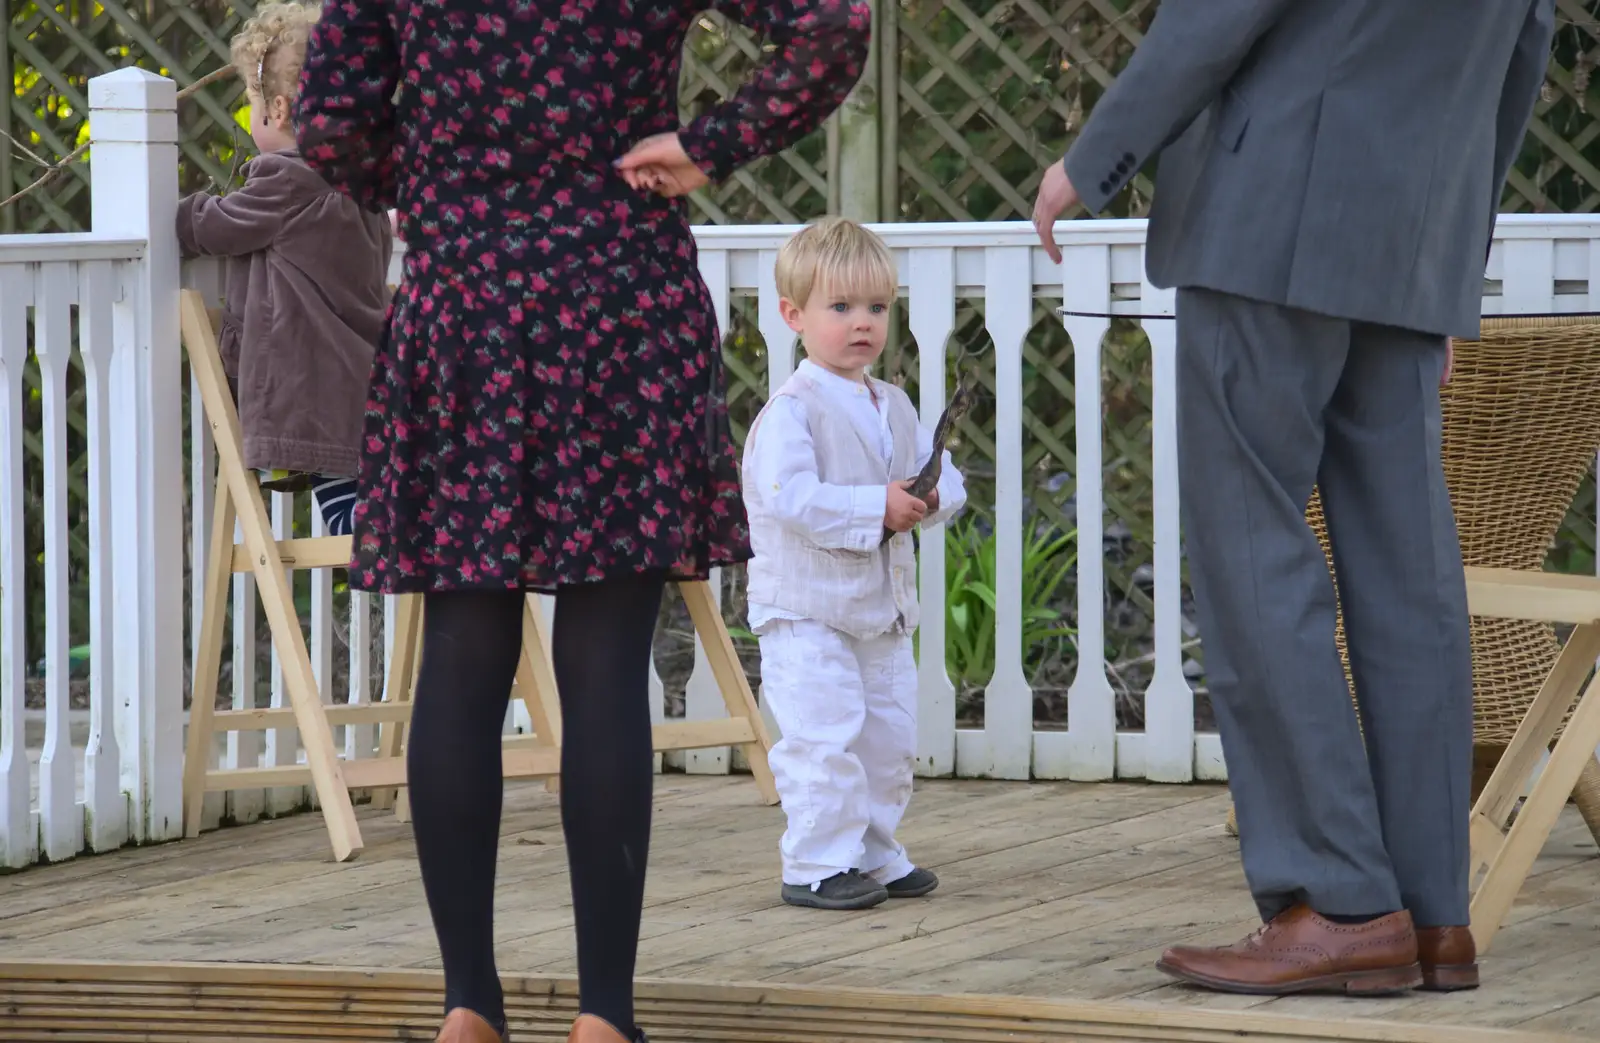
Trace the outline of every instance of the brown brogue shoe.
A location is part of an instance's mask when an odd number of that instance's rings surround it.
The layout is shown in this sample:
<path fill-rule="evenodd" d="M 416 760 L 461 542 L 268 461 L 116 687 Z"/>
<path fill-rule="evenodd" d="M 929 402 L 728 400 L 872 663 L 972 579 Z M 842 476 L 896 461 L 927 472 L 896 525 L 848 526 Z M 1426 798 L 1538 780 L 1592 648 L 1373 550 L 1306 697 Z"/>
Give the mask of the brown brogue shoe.
<path fill-rule="evenodd" d="M 1166 951 L 1156 967 L 1175 978 L 1219 991 L 1266 995 L 1314 991 L 1336 991 L 1354 995 L 1379 995 L 1406 991 L 1422 983 L 1416 937 L 1409 912 L 1401 911 L 1363 924 L 1339 924 L 1326 919 L 1300 904 L 1279 915 L 1237 944 L 1217 947 L 1177 946 Z"/>
<path fill-rule="evenodd" d="M 614 1026 L 604 1019 L 594 1015 L 584 1013 L 577 1017 L 570 1031 L 567 1043 L 649 1043 L 642 1030 L 631 1040 L 621 1034 Z"/>
<path fill-rule="evenodd" d="M 1475 942 L 1469 928 L 1465 926 L 1416 928 L 1418 952 L 1423 980 L 1422 988 L 1431 991 L 1452 991 L 1472 989 L 1479 986 L 1479 974 L 1476 958 Z"/>
<path fill-rule="evenodd" d="M 509 1032 L 501 1033 L 479 1014 L 464 1007 L 458 1007 L 448 1013 L 434 1043 L 509 1043 Z"/>

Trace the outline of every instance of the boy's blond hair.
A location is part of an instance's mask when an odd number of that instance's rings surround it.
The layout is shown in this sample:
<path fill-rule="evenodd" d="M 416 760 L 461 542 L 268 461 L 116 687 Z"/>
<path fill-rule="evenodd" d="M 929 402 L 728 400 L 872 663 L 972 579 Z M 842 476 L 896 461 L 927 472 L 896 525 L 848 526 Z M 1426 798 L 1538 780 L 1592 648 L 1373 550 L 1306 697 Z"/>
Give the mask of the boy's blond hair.
<path fill-rule="evenodd" d="M 311 28 L 320 18 L 320 7 L 294 2 L 281 2 L 261 5 L 231 41 L 231 62 L 236 72 L 248 87 L 256 89 L 267 103 L 277 95 L 292 99 L 297 96 L 299 81 Z"/>
<path fill-rule="evenodd" d="M 826 217 L 810 223 L 784 243 L 778 254 L 775 268 L 776 286 L 780 296 L 804 309 L 813 292 L 864 294 L 891 299 L 896 295 L 898 276 L 893 256 L 881 238 L 855 221 L 841 217 Z"/>

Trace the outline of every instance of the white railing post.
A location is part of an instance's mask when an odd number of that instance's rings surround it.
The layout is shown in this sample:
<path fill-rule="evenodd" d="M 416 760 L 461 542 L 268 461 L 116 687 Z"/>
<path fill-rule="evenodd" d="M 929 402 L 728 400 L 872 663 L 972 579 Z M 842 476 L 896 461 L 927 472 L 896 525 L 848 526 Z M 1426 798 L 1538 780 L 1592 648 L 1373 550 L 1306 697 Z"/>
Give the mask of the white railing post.
<path fill-rule="evenodd" d="M 179 258 L 174 226 L 178 188 L 176 94 L 174 81 L 130 66 L 95 78 L 89 82 L 93 230 L 147 241 L 144 259 L 124 270 L 130 274 L 114 314 L 112 437 L 114 449 L 114 643 L 119 744 L 123 754 L 123 784 L 132 797 L 131 836 L 145 842 L 178 838 L 182 831 L 181 784 L 183 747 L 182 686 L 182 511 L 181 372 L 178 321 Z"/>

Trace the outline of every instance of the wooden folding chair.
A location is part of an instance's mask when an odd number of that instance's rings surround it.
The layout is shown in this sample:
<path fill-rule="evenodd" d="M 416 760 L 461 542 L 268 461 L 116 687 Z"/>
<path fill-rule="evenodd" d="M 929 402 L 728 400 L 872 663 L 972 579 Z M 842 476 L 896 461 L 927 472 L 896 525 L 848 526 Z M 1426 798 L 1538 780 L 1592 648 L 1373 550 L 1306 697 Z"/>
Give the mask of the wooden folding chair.
<path fill-rule="evenodd" d="M 376 806 L 385 808 L 399 793 L 398 812 L 406 817 L 404 736 L 421 645 L 422 598 L 402 595 L 383 703 L 337 706 L 323 704 L 295 607 L 287 569 L 345 567 L 352 557 L 350 536 L 275 540 L 256 476 L 245 464 L 238 416 L 220 356 L 216 322 L 198 291 L 181 294 L 182 335 L 216 446 L 218 466 L 202 625 L 195 670 L 184 776 L 185 835 L 199 835 L 206 792 L 311 784 L 327 825 L 336 860 L 347 861 L 363 847 L 350 791 L 371 789 Z M 681 588 L 731 716 L 725 719 L 657 725 L 654 734 L 657 751 L 729 745 L 742 747 L 765 803 L 778 802 L 766 755 L 772 744 L 707 583 L 686 583 Z M 229 586 L 233 572 L 254 573 L 283 668 L 290 709 L 215 710 Z M 523 643 L 515 685 L 534 725 L 534 735 L 506 740 L 502 753 L 505 778 L 545 778 L 552 787 L 560 769 L 560 715 L 553 669 L 537 595 L 528 595 L 524 612 Z M 219 731 L 261 731 L 297 727 L 305 753 L 305 763 L 277 767 L 217 768 L 214 736 Z M 379 724 L 381 730 L 375 757 L 341 760 L 334 751 L 333 725 Z M 232 541 L 236 520 L 244 543 Z"/>

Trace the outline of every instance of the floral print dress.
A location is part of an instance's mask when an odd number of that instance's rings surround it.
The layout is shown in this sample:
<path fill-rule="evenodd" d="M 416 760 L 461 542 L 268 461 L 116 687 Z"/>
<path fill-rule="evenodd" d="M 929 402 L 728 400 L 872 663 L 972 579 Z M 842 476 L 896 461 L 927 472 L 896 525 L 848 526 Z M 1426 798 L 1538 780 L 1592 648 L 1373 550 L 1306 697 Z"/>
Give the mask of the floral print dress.
<path fill-rule="evenodd" d="M 677 130 L 689 157 L 716 182 L 753 158 L 782 150 L 820 126 L 860 77 L 870 39 L 865 0 L 330 0 L 310 41 L 295 115 L 303 157 L 331 184 L 372 210 L 398 207 L 405 268 L 370 375 L 355 514 L 351 587 L 390 594 L 476 588 L 540 590 L 650 570 L 687 580 L 750 557 L 747 526 L 726 415 L 717 318 L 698 269 L 686 202 L 631 189 L 612 164 L 644 136 Z M 680 129 L 677 89 L 684 40 L 694 18 L 709 6 L 763 35 L 772 46 L 764 65 L 736 95 Z"/>

